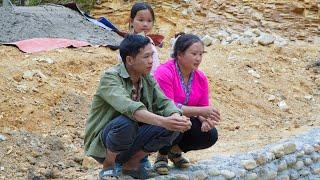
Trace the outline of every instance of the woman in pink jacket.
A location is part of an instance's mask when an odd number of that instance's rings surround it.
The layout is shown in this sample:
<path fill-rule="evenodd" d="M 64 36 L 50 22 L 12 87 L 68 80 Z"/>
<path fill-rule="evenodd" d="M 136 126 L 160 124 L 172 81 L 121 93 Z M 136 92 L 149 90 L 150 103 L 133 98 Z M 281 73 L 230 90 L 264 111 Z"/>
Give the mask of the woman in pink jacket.
<path fill-rule="evenodd" d="M 168 162 L 168 158 L 173 162 L 176 167 L 181 168 L 186 168 L 190 166 L 190 164 L 188 160 L 182 156 L 182 152 L 186 152 L 194 150 L 206 149 L 214 145 L 218 138 L 218 134 L 215 127 L 220 120 L 220 115 L 218 110 L 209 104 L 209 99 L 208 80 L 205 74 L 201 71 L 198 68 L 202 60 L 202 56 L 204 52 L 204 47 L 202 42 L 197 36 L 190 34 L 180 34 L 177 38 L 174 47 L 172 57 L 166 63 L 159 66 L 155 72 L 154 76 L 160 87 L 167 97 L 173 100 L 178 108 L 182 110 L 184 115 L 190 118 L 192 125 L 191 129 L 183 133 L 173 142 L 172 146 L 161 149 L 158 153 L 158 155 L 153 168 L 160 174 L 169 174 Z"/>

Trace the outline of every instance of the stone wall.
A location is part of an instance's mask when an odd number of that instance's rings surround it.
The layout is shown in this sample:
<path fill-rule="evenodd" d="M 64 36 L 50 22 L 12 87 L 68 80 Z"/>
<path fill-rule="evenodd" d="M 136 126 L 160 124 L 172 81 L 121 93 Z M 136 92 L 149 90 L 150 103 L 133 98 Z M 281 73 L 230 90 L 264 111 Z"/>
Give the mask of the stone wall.
<path fill-rule="evenodd" d="M 201 161 L 187 170 L 189 171 L 184 171 L 173 169 L 171 174 L 167 176 L 160 176 L 155 179 L 177 179 L 181 180 L 188 179 L 195 179 L 199 180 L 210 179 L 214 180 L 227 179 L 243 179 L 247 180 L 264 179 L 289 180 L 294 179 L 304 179 L 313 180 L 320 179 L 320 128 L 311 131 L 303 135 L 299 135 L 293 139 L 287 140 L 274 145 L 270 145 L 261 150 L 227 157 L 217 156 L 207 160 Z"/>

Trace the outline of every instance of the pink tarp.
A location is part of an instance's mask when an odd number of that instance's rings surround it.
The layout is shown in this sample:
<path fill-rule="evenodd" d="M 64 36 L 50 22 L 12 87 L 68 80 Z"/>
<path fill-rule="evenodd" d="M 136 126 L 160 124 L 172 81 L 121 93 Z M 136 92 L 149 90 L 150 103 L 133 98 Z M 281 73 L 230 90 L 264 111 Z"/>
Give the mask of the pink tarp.
<path fill-rule="evenodd" d="M 28 53 L 32 53 L 44 51 L 47 51 L 59 48 L 72 47 L 80 47 L 92 45 L 90 43 L 83 41 L 74 40 L 59 38 L 32 38 L 34 39 L 29 39 L 15 42 L 11 43 L 7 43 L 5 44 L 9 44 L 17 46 L 21 51 Z"/>

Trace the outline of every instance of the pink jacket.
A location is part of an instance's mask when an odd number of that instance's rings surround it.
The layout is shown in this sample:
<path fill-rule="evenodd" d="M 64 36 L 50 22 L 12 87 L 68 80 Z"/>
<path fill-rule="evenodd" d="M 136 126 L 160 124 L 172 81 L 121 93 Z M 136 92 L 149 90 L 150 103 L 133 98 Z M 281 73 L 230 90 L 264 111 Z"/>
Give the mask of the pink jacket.
<path fill-rule="evenodd" d="M 191 106 L 209 106 L 209 99 L 208 80 L 206 76 L 202 71 L 198 70 L 194 71 L 193 79 L 191 83 L 189 99 L 188 103 L 184 104 L 186 98 L 186 93 L 183 88 L 183 84 L 180 79 L 178 72 L 178 68 L 177 70 L 174 59 L 170 59 L 165 63 L 160 65 L 154 73 L 154 77 L 158 83 L 160 87 L 166 96 L 171 99 L 177 104 L 181 104 Z"/>

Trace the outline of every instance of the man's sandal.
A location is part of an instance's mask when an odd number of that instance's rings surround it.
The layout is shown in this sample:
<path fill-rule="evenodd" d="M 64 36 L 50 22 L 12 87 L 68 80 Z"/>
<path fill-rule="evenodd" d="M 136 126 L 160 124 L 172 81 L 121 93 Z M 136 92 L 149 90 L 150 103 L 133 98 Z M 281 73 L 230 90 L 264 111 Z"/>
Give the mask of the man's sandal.
<path fill-rule="evenodd" d="M 126 170 L 122 169 L 122 175 L 126 176 L 127 175 L 132 177 L 136 179 L 146 179 L 153 178 L 157 175 L 151 170 L 140 167 L 138 170 Z"/>
<path fill-rule="evenodd" d="M 155 161 L 154 166 L 153 164 L 154 169 L 158 174 L 163 175 L 168 175 L 169 173 L 168 159 L 165 157 L 158 156 Z"/>
<path fill-rule="evenodd" d="M 120 174 L 118 174 L 120 173 L 116 171 L 114 167 L 108 167 L 110 168 L 102 169 L 99 173 L 99 180 L 105 180 L 118 179 Z"/>
<path fill-rule="evenodd" d="M 182 153 L 178 153 L 170 152 L 168 154 L 168 158 L 172 161 L 175 166 L 176 167 L 180 169 L 184 169 L 190 167 L 190 163 L 188 159 L 184 158 L 182 155 Z"/>

